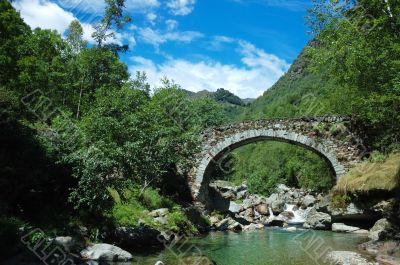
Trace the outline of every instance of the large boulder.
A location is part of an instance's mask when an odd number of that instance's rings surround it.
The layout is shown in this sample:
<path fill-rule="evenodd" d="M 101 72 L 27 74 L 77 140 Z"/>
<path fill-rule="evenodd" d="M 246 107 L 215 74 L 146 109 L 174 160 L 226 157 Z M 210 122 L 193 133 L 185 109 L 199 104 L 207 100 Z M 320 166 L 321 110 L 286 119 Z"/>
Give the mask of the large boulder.
<path fill-rule="evenodd" d="M 303 199 L 302 202 L 302 206 L 304 206 L 306 208 L 310 207 L 314 205 L 316 201 L 316 198 L 314 196 L 310 195 L 306 195 Z"/>
<path fill-rule="evenodd" d="M 318 212 L 322 212 L 330 214 L 331 212 L 330 207 L 331 203 L 331 199 L 332 199 L 330 195 L 326 195 L 326 196 L 319 195 L 318 197 L 318 201 L 315 205 L 314 207 Z"/>
<path fill-rule="evenodd" d="M 281 197 L 279 194 L 273 193 L 275 194 L 271 194 L 269 198 L 267 199 L 267 203 L 271 208 L 274 213 L 274 214 L 278 214 L 284 211 L 285 206 L 285 202 Z"/>
<path fill-rule="evenodd" d="M 261 204 L 256 207 L 256 211 L 260 214 L 266 216 L 270 215 L 269 214 L 269 209 L 267 204 L 263 203 Z"/>
<path fill-rule="evenodd" d="M 139 248 L 156 247 L 163 247 L 168 240 L 162 236 L 160 231 L 149 227 L 144 226 L 138 228 L 120 227 L 116 228 L 113 235 L 112 240 L 115 244 L 124 248 L 131 249 Z"/>
<path fill-rule="evenodd" d="M 102 261 L 129 261 L 133 259 L 132 255 L 128 252 L 118 247 L 112 245 L 106 244 L 96 244 L 94 245 L 89 247 L 81 251 L 81 255 L 83 259 L 89 260 Z"/>
<path fill-rule="evenodd" d="M 388 238 L 393 234 L 394 230 L 392 224 L 385 218 L 378 220 L 372 228 L 370 229 L 369 238 L 373 240 L 384 240 Z"/>
<path fill-rule="evenodd" d="M 378 263 L 368 262 L 368 260 L 364 258 L 359 254 L 354 252 L 346 251 L 332 251 L 332 252 L 328 254 L 327 259 L 329 262 L 329 264 L 336 265 L 379 265 Z"/>
<path fill-rule="evenodd" d="M 318 212 L 313 208 L 309 213 L 303 225 L 303 227 L 308 229 L 323 230 L 327 230 L 331 229 L 332 218 L 329 214 Z"/>

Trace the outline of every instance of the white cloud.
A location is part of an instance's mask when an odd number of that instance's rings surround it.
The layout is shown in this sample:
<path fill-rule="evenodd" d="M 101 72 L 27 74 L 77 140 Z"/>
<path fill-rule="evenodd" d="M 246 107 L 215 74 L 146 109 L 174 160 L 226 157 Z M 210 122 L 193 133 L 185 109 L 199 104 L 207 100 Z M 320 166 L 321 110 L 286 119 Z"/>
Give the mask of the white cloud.
<path fill-rule="evenodd" d="M 224 44 L 227 44 L 236 42 L 237 41 L 233 38 L 221 35 L 217 36 L 214 36 L 211 42 L 210 43 L 209 49 L 213 50 L 218 51 L 222 50 L 224 48 Z"/>
<path fill-rule="evenodd" d="M 194 9 L 195 3 L 196 5 L 196 0 L 169 0 L 167 3 L 167 7 L 169 8 L 171 13 L 175 15 L 184 16 L 190 14 Z"/>
<path fill-rule="evenodd" d="M 146 18 L 151 25 L 155 25 L 155 22 L 158 16 L 156 16 L 158 15 L 152 12 L 151 12 L 147 14 L 146 17 Z"/>
<path fill-rule="evenodd" d="M 168 31 L 172 31 L 176 29 L 178 26 L 178 22 L 175 20 L 169 19 L 165 21 L 166 25 L 167 25 L 167 29 Z"/>
<path fill-rule="evenodd" d="M 190 43 L 195 39 L 203 37 L 203 33 L 192 31 L 174 31 L 162 32 L 158 30 L 154 30 L 148 27 L 139 29 L 139 39 L 144 42 L 152 45 L 158 48 L 162 44 L 169 42 L 177 42 Z"/>
<path fill-rule="evenodd" d="M 185 60 L 172 58 L 161 64 L 157 65 L 150 60 L 138 56 L 131 58 L 134 64 L 129 68 L 132 73 L 139 71 L 146 71 L 150 84 L 154 86 L 161 86 L 160 79 L 165 76 L 173 80 L 185 89 L 196 92 L 206 89 L 212 92 L 221 87 L 229 90 L 242 98 L 254 98 L 260 96 L 263 92 L 274 84 L 287 70 L 289 66 L 285 61 L 260 49 L 258 49 L 249 43 L 243 41 L 240 45 L 240 53 L 243 64 L 242 66 L 223 64 L 219 62 L 207 61 L 192 62 Z"/>
<path fill-rule="evenodd" d="M 70 12 L 66 11 L 62 8 L 56 4 L 45 0 L 21 0 L 13 2 L 14 7 L 20 12 L 22 17 L 27 24 L 33 28 L 39 27 L 44 29 L 48 29 L 57 30 L 60 34 L 64 34 L 73 20 L 78 19 Z M 84 40 L 93 41 L 91 36 L 94 31 L 93 27 L 89 24 L 85 23 L 81 23 L 84 30 Z"/>
<path fill-rule="evenodd" d="M 58 2 L 62 7 L 74 10 L 74 12 L 79 11 L 86 14 L 100 14 L 104 13 L 106 5 L 104 0 L 58 0 Z M 129 12 L 146 12 L 149 10 L 156 8 L 160 6 L 159 0 L 127 0 L 125 6 Z"/>
<path fill-rule="evenodd" d="M 72 13 L 65 10 L 58 5 L 47 0 L 19 0 L 12 3 L 17 10 L 19 10 L 25 22 L 33 28 L 39 27 L 43 29 L 48 29 L 57 30 L 63 36 L 72 21 L 78 19 Z M 130 47 L 134 47 L 136 45 L 136 41 L 133 35 L 125 32 L 121 33 L 115 33 L 115 40 L 108 40 L 107 43 L 113 42 L 122 45 L 125 39 L 129 42 Z M 81 22 L 84 33 L 83 34 L 83 38 L 93 44 L 94 42 L 92 35 L 95 30 L 91 24 Z M 64 5 L 76 3 L 79 3 L 80 0 L 63 0 Z M 97 4 L 94 4 L 95 9 Z"/>

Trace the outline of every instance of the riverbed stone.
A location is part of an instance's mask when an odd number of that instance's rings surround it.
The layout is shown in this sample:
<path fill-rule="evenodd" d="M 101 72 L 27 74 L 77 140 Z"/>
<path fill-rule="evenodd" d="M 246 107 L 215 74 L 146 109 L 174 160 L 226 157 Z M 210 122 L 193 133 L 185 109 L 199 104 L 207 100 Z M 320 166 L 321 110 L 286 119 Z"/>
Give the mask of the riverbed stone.
<path fill-rule="evenodd" d="M 241 205 L 236 203 L 237 202 L 230 201 L 229 206 L 229 211 L 233 213 L 239 213 L 241 211 L 242 207 Z"/>
<path fill-rule="evenodd" d="M 310 195 L 306 195 L 303 199 L 302 201 L 302 205 L 303 205 L 307 208 L 313 206 L 316 201 L 316 198 L 314 196 Z"/>
<path fill-rule="evenodd" d="M 132 255 L 128 252 L 116 246 L 108 244 L 96 244 L 94 245 L 89 247 L 82 251 L 81 250 L 81 255 L 84 259 L 88 260 L 105 261 L 129 261 L 133 259 Z"/>
<path fill-rule="evenodd" d="M 393 232 L 393 227 L 391 223 L 385 218 L 378 220 L 372 228 L 370 229 L 369 238 L 373 240 L 383 240 L 389 237 Z"/>
<path fill-rule="evenodd" d="M 332 230 L 333 232 L 346 233 L 353 233 L 357 231 L 362 230 L 358 227 L 355 227 L 346 225 L 343 223 L 333 223 L 332 226 Z"/>
<path fill-rule="evenodd" d="M 308 229 L 323 230 L 327 230 L 331 228 L 331 226 L 332 220 L 330 215 L 325 213 L 319 212 L 318 212 L 313 208 L 309 213 L 303 225 L 303 227 Z"/>
<path fill-rule="evenodd" d="M 261 204 L 256 207 L 257 212 L 262 215 L 266 215 L 265 216 L 269 215 L 269 212 L 268 205 L 264 203 Z"/>

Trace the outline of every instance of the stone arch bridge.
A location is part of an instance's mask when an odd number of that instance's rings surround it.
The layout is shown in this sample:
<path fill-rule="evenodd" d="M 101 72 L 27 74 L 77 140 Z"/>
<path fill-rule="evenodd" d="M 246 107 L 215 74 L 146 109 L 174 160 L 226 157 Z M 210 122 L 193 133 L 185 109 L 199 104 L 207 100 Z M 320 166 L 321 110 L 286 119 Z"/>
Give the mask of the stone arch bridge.
<path fill-rule="evenodd" d="M 208 195 L 209 176 L 215 166 L 223 167 L 223 163 L 225 156 L 235 149 L 244 145 L 258 141 L 269 140 L 285 142 L 304 147 L 316 153 L 329 164 L 338 179 L 345 174 L 351 167 L 360 162 L 362 157 L 367 152 L 353 120 L 348 117 L 316 117 L 314 118 L 282 119 L 278 119 L 251 121 L 228 125 L 223 127 L 210 129 L 206 131 L 201 135 L 202 141 L 201 151 L 195 156 L 195 163 L 188 176 L 189 186 L 194 201 L 198 203 L 206 203 Z"/>

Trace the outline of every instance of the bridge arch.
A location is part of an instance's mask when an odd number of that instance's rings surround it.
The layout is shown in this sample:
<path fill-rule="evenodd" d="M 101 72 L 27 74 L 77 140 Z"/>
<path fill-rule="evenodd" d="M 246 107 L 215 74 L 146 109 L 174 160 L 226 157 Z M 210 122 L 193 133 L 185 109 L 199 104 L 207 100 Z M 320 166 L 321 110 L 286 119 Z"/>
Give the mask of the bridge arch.
<path fill-rule="evenodd" d="M 360 154 L 363 150 L 362 140 L 352 131 L 354 130 L 351 119 L 338 117 L 322 117 L 324 118 L 302 119 L 281 119 L 244 122 L 213 129 L 203 134 L 201 152 L 196 155 L 196 161 L 189 174 L 189 184 L 194 202 L 207 203 L 208 192 L 209 176 L 212 168 L 217 164 L 217 167 L 226 155 L 235 149 L 248 144 L 260 141 L 270 140 L 284 142 L 304 147 L 316 153 L 329 164 L 337 179 L 344 175 L 352 166 L 360 161 Z"/>

